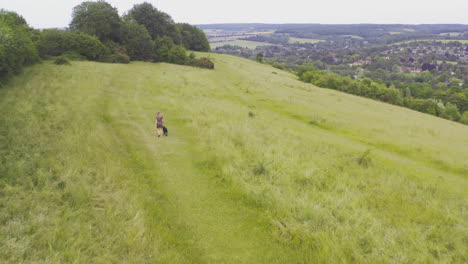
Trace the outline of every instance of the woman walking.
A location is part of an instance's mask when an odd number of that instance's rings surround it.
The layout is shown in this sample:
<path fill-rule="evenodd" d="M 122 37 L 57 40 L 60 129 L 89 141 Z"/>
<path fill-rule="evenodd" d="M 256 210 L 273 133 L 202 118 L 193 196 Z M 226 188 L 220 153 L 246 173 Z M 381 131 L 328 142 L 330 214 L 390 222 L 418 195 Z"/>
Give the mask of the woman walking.
<path fill-rule="evenodd" d="M 157 112 L 156 119 L 156 126 L 158 137 L 160 137 L 163 133 L 163 114 L 162 116 L 161 112 Z"/>

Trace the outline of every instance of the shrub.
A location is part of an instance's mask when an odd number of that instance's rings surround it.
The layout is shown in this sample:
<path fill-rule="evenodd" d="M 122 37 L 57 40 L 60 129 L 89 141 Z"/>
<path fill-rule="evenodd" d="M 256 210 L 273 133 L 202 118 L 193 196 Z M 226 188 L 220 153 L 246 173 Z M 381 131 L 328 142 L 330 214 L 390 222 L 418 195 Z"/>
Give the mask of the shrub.
<path fill-rule="evenodd" d="M 114 63 L 121 63 L 128 64 L 130 61 L 130 57 L 127 55 L 123 53 L 117 53 L 109 55 L 108 55 L 104 57 L 100 60 L 101 62 Z"/>
<path fill-rule="evenodd" d="M 448 119 L 455 121 L 460 121 L 461 117 L 460 113 L 457 106 L 453 104 L 449 103 L 446 104 L 445 114 L 447 115 Z"/>
<path fill-rule="evenodd" d="M 61 65 L 69 65 L 70 63 L 68 59 L 62 56 L 59 56 L 61 57 L 57 57 L 54 61 L 54 64 Z"/>
<path fill-rule="evenodd" d="M 171 50 L 175 45 L 171 38 L 167 37 L 161 37 L 163 38 L 158 38 L 155 40 L 154 49 L 154 55 L 155 61 L 160 62 L 169 62 L 170 52 Z"/>
<path fill-rule="evenodd" d="M 187 58 L 186 51 L 184 47 L 179 45 L 175 45 L 169 52 L 169 58 L 168 62 L 176 64 L 184 64 L 187 62 Z"/>
<path fill-rule="evenodd" d="M 73 40 L 74 40 L 72 49 L 85 57 L 90 60 L 97 60 L 109 54 L 110 52 L 98 38 L 84 33 L 79 32 L 73 34 Z"/>
<path fill-rule="evenodd" d="M 96 60 L 107 55 L 109 53 L 109 49 L 96 37 L 80 32 L 72 32 L 64 30 L 49 29 L 43 31 L 37 46 L 42 57 L 46 58 L 49 56 L 59 56 L 65 53 L 74 52 L 90 60 Z"/>
<path fill-rule="evenodd" d="M 214 69 L 214 64 L 209 58 L 204 57 L 197 59 L 193 59 L 189 61 L 188 65 L 194 66 L 197 67 L 210 69 Z"/>
<path fill-rule="evenodd" d="M 77 52 L 75 51 L 68 51 L 64 53 L 63 52 L 62 57 L 63 57 L 69 60 L 80 61 L 86 60 L 86 57 L 85 57 Z"/>
<path fill-rule="evenodd" d="M 23 67 L 39 61 L 39 56 L 36 48 L 32 40 L 32 36 L 34 32 L 26 23 L 26 21 L 20 16 L 13 12 L 8 12 L 0 9 L 0 81 L 5 80 L 9 77 L 14 74 L 20 73 Z"/>
<path fill-rule="evenodd" d="M 278 69 L 283 70 L 285 69 L 286 65 L 285 63 L 274 62 L 272 65 L 273 67 Z"/>
<path fill-rule="evenodd" d="M 55 29 L 46 29 L 40 33 L 40 39 L 37 45 L 38 50 L 41 57 L 46 58 L 50 56 L 58 56 L 68 51 L 73 51 L 73 39 L 72 37 L 73 33 L 68 31 Z"/>
<path fill-rule="evenodd" d="M 461 117 L 460 122 L 464 124 L 468 125 L 468 111 L 465 111 Z"/>

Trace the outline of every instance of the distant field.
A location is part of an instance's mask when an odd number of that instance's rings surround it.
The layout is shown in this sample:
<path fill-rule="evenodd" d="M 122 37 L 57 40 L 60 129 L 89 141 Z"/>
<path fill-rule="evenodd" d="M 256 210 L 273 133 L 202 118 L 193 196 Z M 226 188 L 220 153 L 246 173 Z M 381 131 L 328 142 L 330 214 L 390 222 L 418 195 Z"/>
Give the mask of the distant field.
<path fill-rule="evenodd" d="M 290 37 L 289 39 L 289 43 L 316 43 L 322 41 L 324 40 L 314 39 L 298 38 L 294 37 Z"/>
<path fill-rule="evenodd" d="M 391 45 L 398 45 L 408 43 L 416 42 L 431 41 L 437 41 L 446 43 L 451 42 L 457 41 L 462 43 L 467 44 L 468 42 L 468 40 L 460 40 L 442 39 L 421 39 L 419 40 L 411 40 L 400 42 L 394 43 Z"/>
<path fill-rule="evenodd" d="M 340 35 L 338 36 L 345 37 L 349 37 L 357 39 L 363 39 L 365 38 L 355 35 Z"/>
<path fill-rule="evenodd" d="M 243 40 L 231 40 L 233 41 L 228 41 L 216 42 L 210 43 L 211 48 L 214 49 L 214 48 L 226 45 L 235 45 L 248 48 L 250 49 L 254 49 L 259 46 L 265 46 L 274 45 L 272 44 L 263 42 L 259 42 Z"/>
<path fill-rule="evenodd" d="M 444 61 L 448 64 L 456 65 L 457 63 L 458 62 L 450 61 Z M 444 62 L 441 60 L 437 60 L 438 65 L 439 64 L 442 64 Z"/>
<path fill-rule="evenodd" d="M 463 34 L 459 32 L 443 32 L 445 33 L 441 33 L 438 35 L 445 36 L 459 36 Z"/>

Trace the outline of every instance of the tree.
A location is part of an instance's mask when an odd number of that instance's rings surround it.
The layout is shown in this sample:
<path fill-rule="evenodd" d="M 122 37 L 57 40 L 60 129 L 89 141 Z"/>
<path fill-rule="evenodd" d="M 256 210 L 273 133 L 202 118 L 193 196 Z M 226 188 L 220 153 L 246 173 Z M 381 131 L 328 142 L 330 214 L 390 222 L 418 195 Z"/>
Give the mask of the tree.
<path fill-rule="evenodd" d="M 14 12 L 4 11 L 6 10 L 1 9 L 0 12 L 0 24 L 5 27 L 6 26 L 15 28 L 18 27 L 28 27 L 26 20 L 21 16 Z"/>
<path fill-rule="evenodd" d="M 411 89 L 410 91 L 409 87 L 407 87 L 405 88 L 404 97 L 409 98 L 413 97 L 412 96 L 411 93 Z"/>
<path fill-rule="evenodd" d="M 153 42 L 147 30 L 144 26 L 137 23 L 136 21 L 129 17 L 126 17 L 122 25 L 122 36 L 121 34 L 122 42 L 131 60 L 150 60 L 153 56 Z"/>
<path fill-rule="evenodd" d="M 459 121 L 461 119 L 461 115 L 457 106 L 453 104 L 449 103 L 447 103 L 445 107 L 446 107 L 445 114 L 446 114 L 448 119 L 455 121 Z"/>
<path fill-rule="evenodd" d="M 185 48 L 183 46 L 179 45 L 176 45 L 170 50 L 169 55 L 169 60 L 168 62 L 176 64 L 185 64 L 186 60 L 187 62 L 187 57 Z"/>
<path fill-rule="evenodd" d="M 39 52 L 42 57 L 53 56 L 58 56 L 68 52 L 75 52 L 90 60 L 97 60 L 105 56 L 109 53 L 108 50 L 96 36 L 92 36 L 85 33 L 54 29 L 47 29 L 42 32 L 37 45 Z"/>
<path fill-rule="evenodd" d="M 465 111 L 461 117 L 460 122 L 462 122 L 464 124 L 468 125 L 468 111 Z"/>
<path fill-rule="evenodd" d="M 457 106 L 458 108 L 461 112 L 468 111 L 468 98 L 462 93 L 453 93 L 447 100 L 447 101 Z"/>
<path fill-rule="evenodd" d="M 37 47 L 42 58 L 46 58 L 48 56 L 57 56 L 61 55 L 66 52 L 72 50 L 73 43 L 72 32 L 63 30 L 55 29 L 47 29 L 41 32 L 40 39 L 37 44 Z"/>
<path fill-rule="evenodd" d="M 38 52 L 32 40 L 33 30 L 29 27 L 24 19 L 16 13 L 3 10 L 0 10 L 0 81 L 6 80 L 9 77 L 14 74 L 20 73 L 22 69 L 25 65 L 30 65 L 40 60 Z"/>
<path fill-rule="evenodd" d="M 182 43 L 181 43 L 186 49 L 198 51 L 209 51 L 210 48 L 208 40 L 204 32 L 196 27 L 189 24 L 184 23 L 182 24 L 177 24 L 177 27 L 181 35 L 181 39 Z"/>
<path fill-rule="evenodd" d="M 170 37 L 163 37 L 155 40 L 154 51 L 154 57 L 157 62 L 169 62 L 171 48 L 172 49 L 175 45 L 173 41 Z"/>
<path fill-rule="evenodd" d="M 260 53 L 257 53 L 256 57 L 256 61 L 260 63 L 263 63 L 264 61 L 264 54 L 262 52 L 258 52 Z"/>
<path fill-rule="evenodd" d="M 96 36 L 92 36 L 81 32 L 78 32 L 73 35 L 74 40 L 73 43 L 73 50 L 90 60 L 99 60 L 105 56 L 108 55 L 109 51 Z"/>
<path fill-rule="evenodd" d="M 70 25 L 70 29 L 80 31 L 90 35 L 97 36 L 100 40 L 104 42 L 109 40 L 119 42 L 120 38 L 121 21 L 117 9 L 113 7 L 108 3 L 103 1 L 93 2 L 87 1 L 73 8 L 72 19 Z"/>
<path fill-rule="evenodd" d="M 141 4 L 134 5 L 132 9 L 128 12 L 128 16 L 132 17 L 137 23 L 142 25 L 146 28 L 153 40 L 167 36 L 171 38 L 175 44 L 181 44 L 181 38 L 180 33 L 171 17 L 167 14 L 158 10 L 150 3 L 145 2 Z"/>

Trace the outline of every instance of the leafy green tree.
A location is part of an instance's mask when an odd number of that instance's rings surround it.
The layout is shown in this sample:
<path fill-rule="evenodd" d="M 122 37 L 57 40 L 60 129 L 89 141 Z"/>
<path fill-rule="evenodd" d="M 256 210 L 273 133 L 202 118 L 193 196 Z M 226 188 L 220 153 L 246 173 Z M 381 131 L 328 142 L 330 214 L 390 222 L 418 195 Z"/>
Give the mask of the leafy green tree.
<path fill-rule="evenodd" d="M 150 60 L 153 56 L 153 42 L 147 30 L 144 26 L 139 24 L 134 20 L 129 17 L 125 19 L 122 28 L 122 42 L 131 60 Z"/>
<path fill-rule="evenodd" d="M 74 45 L 73 41 L 72 32 L 63 30 L 55 29 L 47 29 L 41 32 L 40 40 L 37 42 L 37 47 L 41 56 L 45 58 L 48 56 L 58 56 L 68 51 L 72 50 Z"/>
<path fill-rule="evenodd" d="M 448 102 L 453 104 L 457 106 L 461 112 L 468 111 L 468 98 L 463 93 L 459 92 L 460 93 L 455 93 L 451 95 L 450 96 L 450 97 L 446 99 Z"/>
<path fill-rule="evenodd" d="M 74 43 L 73 50 L 77 52 L 85 57 L 90 60 L 99 60 L 105 56 L 108 55 L 109 51 L 104 45 L 96 36 L 92 36 L 81 32 L 79 32 L 73 35 Z"/>
<path fill-rule="evenodd" d="M 464 124 L 468 125 L 468 111 L 465 111 L 461 117 L 460 122 Z"/>
<path fill-rule="evenodd" d="M 449 72 L 447 71 L 443 72 L 443 73 L 439 75 L 438 80 L 440 82 L 448 82 L 450 80 L 451 76 Z"/>
<path fill-rule="evenodd" d="M 14 12 L 12 12 L 1 9 L 0 12 L 0 25 L 2 25 L 2 27 L 11 27 L 15 28 L 20 27 L 24 27 L 28 28 L 28 26 L 26 20 L 21 16 Z"/>
<path fill-rule="evenodd" d="M 208 51 L 210 50 L 210 46 L 207 38 L 204 32 L 196 27 L 189 24 L 184 23 L 182 24 L 177 24 L 177 27 L 181 35 L 182 44 L 183 44 L 186 49 L 198 51 Z"/>
<path fill-rule="evenodd" d="M 16 13 L 3 10 L 0 10 L 0 82 L 5 80 L 14 74 L 20 73 L 23 67 L 34 63 L 40 60 L 38 52 L 32 39 L 34 31 L 29 27 L 24 19 Z"/>
<path fill-rule="evenodd" d="M 98 60 L 105 56 L 110 52 L 96 36 L 92 36 L 82 32 L 76 32 L 54 29 L 48 29 L 43 31 L 37 45 L 39 52 L 42 57 L 54 56 L 58 56 L 68 52 L 75 52 L 90 60 Z"/>
<path fill-rule="evenodd" d="M 185 64 L 188 58 L 186 54 L 186 50 L 183 46 L 179 45 L 176 45 L 170 50 L 169 55 L 169 60 L 168 62 L 176 64 Z"/>
<path fill-rule="evenodd" d="M 83 32 L 87 34 L 97 36 L 102 42 L 109 40 L 119 42 L 120 40 L 121 21 L 117 9 L 113 7 L 108 3 L 104 1 L 90 2 L 92 1 L 86 1 L 73 8 L 72 19 L 69 29 Z"/>
<path fill-rule="evenodd" d="M 146 28 L 153 40 L 167 36 L 171 38 L 175 44 L 181 44 L 181 38 L 180 33 L 171 17 L 167 14 L 158 10 L 151 3 L 145 2 L 141 4 L 134 5 L 132 9 L 128 12 L 128 16 L 132 17 L 138 23 L 142 25 Z"/>
<path fill-rule="evenodd" d="M 407 98 L 411 98 L 412 97 L 410 88 L 408 87 L 405 88 L 404 96 Z"/>
<path fill-rule="evenodd" d="M 322 77 L 323 73 L 322 71 L 314 69 L 312 69 L 310 70 L 305 72 L 299 76 L 300 80 L 311 83 L 316 84 L 318 80 Z"/>
<path fill-rule="evenodd" d="M 457 106 L 453 104 L 449 103 L 447 103 L 445 107 L 446 107 L 445 114 L 446 114 L 448 119 L 455 121 L 459 121 L 461 119 L 461 115 Z"/>
<path fill-rule="evenodd" d="M 170 58 L 170 52 L 171 50 L 175 45 L 173 41 L 170 37 L 161 37 L 163 38 L 158 38 L 155 40 L 154 51 L 154 55 L 155 61 L 160 62 L 169 62 Z"/>
<path fill-rule="evenodd" d="M 262 52 L 258 52 L 260 53 L 257 53 L 256 57 L 256 61 L 260 63 L 263 63 L 264 61 L 264 54 Z"/>

